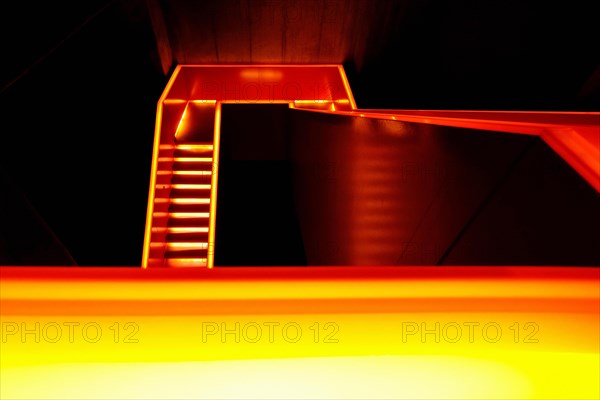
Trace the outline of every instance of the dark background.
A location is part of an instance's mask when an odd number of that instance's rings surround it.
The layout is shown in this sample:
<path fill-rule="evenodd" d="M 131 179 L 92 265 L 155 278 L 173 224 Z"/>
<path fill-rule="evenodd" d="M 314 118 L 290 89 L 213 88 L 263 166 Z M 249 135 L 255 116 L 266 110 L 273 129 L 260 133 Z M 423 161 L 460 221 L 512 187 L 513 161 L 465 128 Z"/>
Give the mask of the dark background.
<path fill-rule="evenodd" d="M 567 3 L 507 1 L 489 2 L 467 1 L 203 1 L 123 1 L 49 2 L 7 1 L 0 6 L 0 36 L 2 56 L 0 79 L 0 167 L 2 183 L 0 190 L 0 264 L 11 265 L 140 265 L 146 210 L 156 103 L 175 63 L 268 63 L 344 63 L 359 108 L 555 110 L 600 110 L 600 77 L 596 14 L 591 2 Z M 586 199 L 573 197 L 567 207 Z M 557 263 L 568 262 L 568 257 L 555 259 Z M 580 196 L 594 196 L 584 190 Z"/>

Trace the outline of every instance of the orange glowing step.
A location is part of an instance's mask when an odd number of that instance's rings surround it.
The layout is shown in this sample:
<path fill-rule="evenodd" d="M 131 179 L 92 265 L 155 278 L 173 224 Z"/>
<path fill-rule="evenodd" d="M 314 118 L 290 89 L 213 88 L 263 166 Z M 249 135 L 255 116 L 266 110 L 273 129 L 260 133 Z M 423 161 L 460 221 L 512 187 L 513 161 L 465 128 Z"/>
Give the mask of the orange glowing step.
<path fill-rule="evenodd" d="M 170 144 L 163 144 L 158 148 L 161 150 L 172 150 L 176 149 L 183 150 L 198 150 L 205 151 L 209 150 L 212 151 L 213 149 L 213 145 L 211 144 L 174 144 L 176 145 Z"/>
<path fill-rule="evenodd" d="M 165 217 L 172 218 L 180 219 L 193 218 L 209 218 L 209 213 L 199 212 L 156 212 L 152 215 L 155 217 L 162 218 L 167 218 Z"/>
<path fill-rule="evenodd" d="M 158 189 L 173 189 L 194 190 L 210 190 L 211 186 L 210 184 L 179 184 L 175 183 L 177 184 L 157 184 L 156 187 Z"/>
<path fill-rule="evenodd" d="M 202 267 L 207 265 L 207 258 L 170 258 L 165 260 L 165 264 L 171 267 L 178 267 L 182 268 L 189 267 Z"/>
<path fill-rule="evenodd" d="M 159 157 L 158 160 L 160 162 L 186 162 L 209 163 L 213 161 L 212 157 Z"/>
<path fill-rule="evenodd" d="M 208 242 L 153 242 L 150 247 L 165 247 L 171 250 L 171 249 L 175 250 L 180 249 L 192 250 L 207 249 L 208 247 Z"/>
<path fill-rule="evenodd" d="M 163 227 L 161 228 L 152 228 L 153 232 L 157 232 L 178 233 L 208 233 L 208 227 Z"/>
<path fill-rule="evenodd" d="M 210 202 L 210 198 L 193 198 L 189 197 L 191 198 L 157 198 L 155 199 L 156 203 L 182 204 L 209 204 Z"/>
<path fill-rule="evenodd" d="M 165 170 L 159 170 L 158 172 L 157 170 L 157 175 L 201 175 L 203 176 L 212 174 L 212 170 L 179 170 L 175 171 Z"/>

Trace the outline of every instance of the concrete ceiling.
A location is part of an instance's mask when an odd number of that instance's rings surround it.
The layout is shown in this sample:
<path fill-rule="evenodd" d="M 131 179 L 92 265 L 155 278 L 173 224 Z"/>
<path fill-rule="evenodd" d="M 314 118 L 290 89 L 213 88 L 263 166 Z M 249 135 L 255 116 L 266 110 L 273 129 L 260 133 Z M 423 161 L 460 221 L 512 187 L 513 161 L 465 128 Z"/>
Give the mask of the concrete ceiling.
<path fill-rule="evenodd" d="M 168 65 L 171 57 L 176 63 L 343 63 L 351 60 L 359 67 L 371 56 L 381 50 L 387 39 L 393 36 L 407 14 L 408 1 L 402 0 L 353 1 L 337 0 L 225 0 L 216 2 L 176 0 L 164 1 L 152 0 L 148 2 L 154 30 L 158 39 L 164 66 Z"/>
<path fill-rule="evenodd" d="M 532 3 L 511 0 L 499 2 L 410 0 L 240 0 L 200 1 L 177 0 L 147 0 L 146 4 L 164 73 L 168 73 L 174 64 L 255 63 L 344 63 L 357 97 L 371 101 L 373 107 L 392 106 L 413 109 L 416 103 L 425 108 L 578 109 L 588 108 L 600 98 L 600 59 L 595 51 L 594 14 L 586 4 L 555 5 L 545 2 L 542 7 Z"/>

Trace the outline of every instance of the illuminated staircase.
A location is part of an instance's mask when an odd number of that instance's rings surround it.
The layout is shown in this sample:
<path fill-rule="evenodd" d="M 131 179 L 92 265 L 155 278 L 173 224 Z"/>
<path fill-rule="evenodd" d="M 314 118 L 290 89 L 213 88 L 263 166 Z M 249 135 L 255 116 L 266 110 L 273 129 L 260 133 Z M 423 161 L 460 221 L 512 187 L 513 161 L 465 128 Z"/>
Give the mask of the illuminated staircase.
<path fill-rule="evenodd" d="M 210 203 L 211 193 L 211 181 L 213 173 L 213 143 L 176 143 L 172 145 L 161 145 L 159 150 L 154 201 L 152 236 L 149 258 L 149 265 L 159 267 L 204 267 L 208 264 Z"/>
<path fill-rule="evenodd" d="M 155 267 L 214 267 L 214 259 L 217 194 L 220 134 L 222 104 L 264 104 L 287 103 L 291 109 L 351 117 L 370 118 L 379 120 L 528 135 L 539 137 L 560 155 L 596 190 L 600 193 L 600 149 L 597 132 L 600 112 L 534 112 L 447 110 L 421 110 L 359 109 L 354 100 L 350 86 L 342 65 L 221 65 L 180 65 L 176 67 L 158 103 L 154 139 L 152 165 L 142 260 L 142 268 Z M 357 160 L 353 160 L 353 165 L 361 170 Z"/>

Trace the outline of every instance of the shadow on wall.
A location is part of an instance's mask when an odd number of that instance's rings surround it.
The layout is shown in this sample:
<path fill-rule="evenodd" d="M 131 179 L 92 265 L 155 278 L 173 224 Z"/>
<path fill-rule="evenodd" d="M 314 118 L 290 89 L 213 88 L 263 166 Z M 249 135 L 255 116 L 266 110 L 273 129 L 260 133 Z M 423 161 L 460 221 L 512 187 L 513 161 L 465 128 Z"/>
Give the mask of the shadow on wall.
<path fill-rule="evenodd" d="M 25 266 L 38 266 L 42 265 L 59 266 L 73 266 L 77 264 L 68 251 L 19 189 L 13 183 L 0 168 L 0 228 L 0 265 Z"/>
<path fill-rule="evenodd" d="M 289 149 L 288 105 L 227 105 L 223 106 L 222 116 L 216 233 L 215 266 L 256 265 L 307 265 L 303 242 L 294 205 L 292 167 Z"/>

